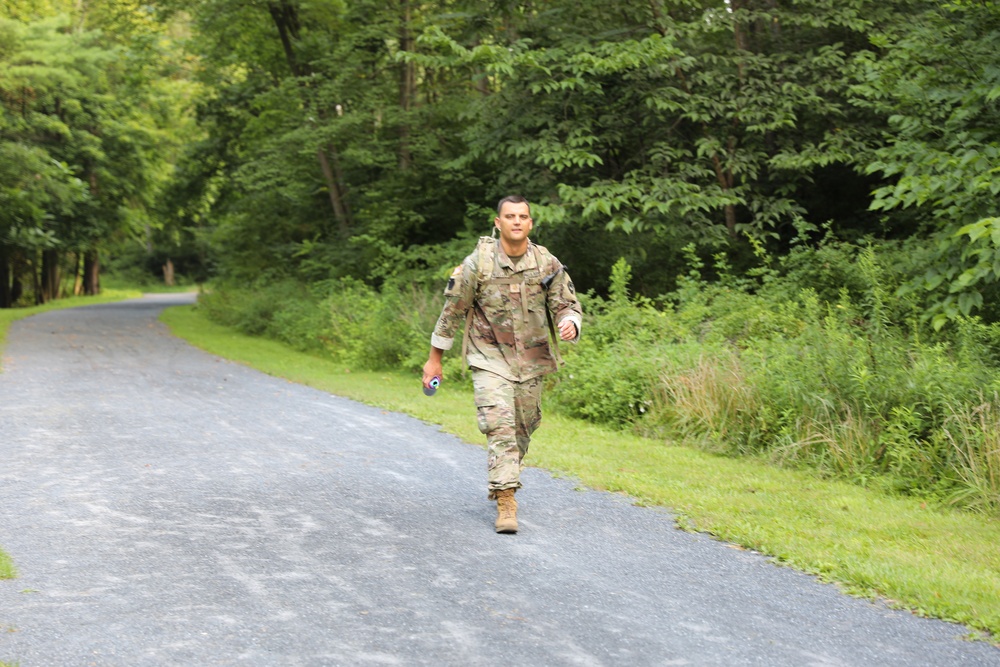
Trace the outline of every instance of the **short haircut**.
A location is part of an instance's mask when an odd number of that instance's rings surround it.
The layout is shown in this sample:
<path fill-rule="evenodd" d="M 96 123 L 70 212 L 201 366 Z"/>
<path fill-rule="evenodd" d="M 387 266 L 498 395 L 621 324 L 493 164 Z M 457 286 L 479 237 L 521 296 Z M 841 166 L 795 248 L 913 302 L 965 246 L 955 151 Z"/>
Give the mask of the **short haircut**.
<path fill-rule="evenodd" d="M 509 195 L 499 200 L 497 207 L 497 215 L 500 214 L 502 207 L 505 203 L 519 204 L 523 203 L 529 205 L 529 216 L 530 214 L 530 205 L 525 197 L 518 195 Z"/>

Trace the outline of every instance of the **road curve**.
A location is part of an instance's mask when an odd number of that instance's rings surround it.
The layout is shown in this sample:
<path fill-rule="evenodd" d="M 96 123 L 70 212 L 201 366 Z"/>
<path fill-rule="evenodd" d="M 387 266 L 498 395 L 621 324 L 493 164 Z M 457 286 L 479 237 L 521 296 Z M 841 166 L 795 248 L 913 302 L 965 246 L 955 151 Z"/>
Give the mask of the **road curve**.
<path fill-rule="evenodd" d="M 166 295 L 42 314 L 14 323 L 0 372 L 0 541 L 16 562 L 20 577 L 0 582 L 0 659 L 23 667 L 103 665 L 435 665 L 580 665 L 945 666 L 1000 665 L 1000 649 L 962 639 L 968 630 L 843 595 L 834 587 L 708 537 L 676 530 L 667 512 L 634 506 L 623 496 L 575 489 L 572 482 L 529 468 L 519 495 L 521 532 L 513 536 L 492 533 L 493 506 L 484 499 L 485 453 L 412 418 L 371 408 L 223 361 L 173 338 L 156 319 L 161 308 L 191 300 L 189 295 Z"/>

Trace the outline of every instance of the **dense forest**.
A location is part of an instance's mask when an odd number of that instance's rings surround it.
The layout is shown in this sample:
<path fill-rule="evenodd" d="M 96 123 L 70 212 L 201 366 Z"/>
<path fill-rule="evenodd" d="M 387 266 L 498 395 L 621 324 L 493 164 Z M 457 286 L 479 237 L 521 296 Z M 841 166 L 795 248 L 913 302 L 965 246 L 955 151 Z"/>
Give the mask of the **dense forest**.
<path fill-rule="evenodd" d="M 560 410 L 667 439 L 681 437 L 729 454 L 758 454 L 973 507 L 1000 508 L 1000 54 L 1000 4 L 986 0 L 638 0 L 612 3 L 587 0 L 240 0 L 0 0 L 0 308 L 99 291 L 101 274 L 128 280 L 210 284 L 202 306 L 219 321 L 361 366 L 419 368 L 447 273 L 490 228 L 493 202 L 511 192 L 529 197 L 536 223 L 533 237 L 565 261 L 586 303 L 585 337 L 550 392 Z"/>

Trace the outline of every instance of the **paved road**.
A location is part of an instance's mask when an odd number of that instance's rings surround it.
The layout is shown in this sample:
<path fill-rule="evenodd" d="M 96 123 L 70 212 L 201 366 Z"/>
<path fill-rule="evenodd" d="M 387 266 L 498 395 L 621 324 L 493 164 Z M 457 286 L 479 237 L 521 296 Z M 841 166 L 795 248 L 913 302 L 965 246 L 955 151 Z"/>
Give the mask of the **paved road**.
<path fill-rule="evenodd" d="M 20 321 L 12 327 L 0 377 L 0 541 L 19 565 L 20 577 L 0 584 L 0 659 L 26 667 L 92 665 L 540 665 L 879 665 L 1000 665 L 1000 649 L 960 639 L 967 630 L 844 596 L 831 586 L 708 538 L 677 531 L 664 511 L 635 507 L 620 495 L 575 491 L 573 483 L 530 468 L 520 497 L 522 531 L 514 537 L 492 533 L 493 507 L 484 499 L 484 452 L 420 422 L 278 380 L 200 352 L 171 337 L 155 319 L 162 308 L 190 298 L 181 294 L 54 312 Z"/>

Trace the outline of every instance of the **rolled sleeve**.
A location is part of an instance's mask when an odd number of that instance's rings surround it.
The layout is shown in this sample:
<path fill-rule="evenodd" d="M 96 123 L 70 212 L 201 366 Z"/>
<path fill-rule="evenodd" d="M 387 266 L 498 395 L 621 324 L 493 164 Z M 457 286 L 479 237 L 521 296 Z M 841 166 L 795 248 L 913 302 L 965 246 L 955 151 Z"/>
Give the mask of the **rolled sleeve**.
<path fill-rule="evenodd" d="M 560 326 L 563 321 L 569 320 L 575 324 L 577 334 L 576 337 L 566 342 L 574 343 L 578 341 L 580 338 L 582 330 L 582 317 L 576 313 L 572 313 L 562 317 L 559 322 Z"/>
<path fill-rule="evenodd" d="M 453 346 L 454 342 L 454 338 L 448 338 L 440 336 L 436 334 L 432 334 L 431 339 L 431 345 L 436 348 L 443 350 L 450 350 Z"/>
<path fill-rule="evenodd" d="M 582 310 L 571 279 L 566 271 L 562 270 L 558 273 L 549 290 L 548 297 L 548 307 L 553 315 L 553 319 L 559 324 L 568 319 L 573 322 L 576 327 L 577 336 L 568 342 L 578 342 L 582 329 Z"/>

